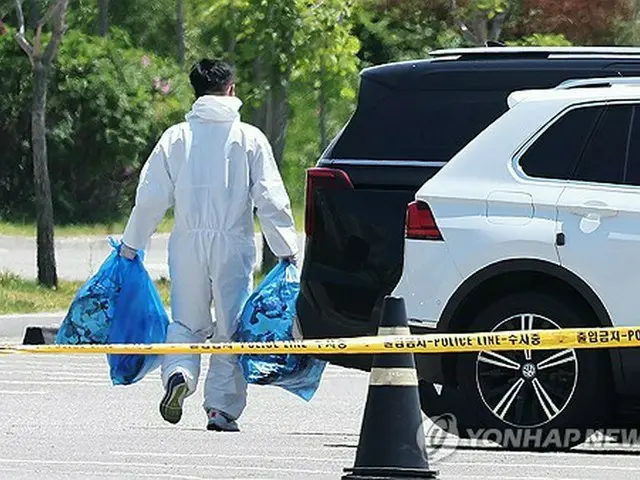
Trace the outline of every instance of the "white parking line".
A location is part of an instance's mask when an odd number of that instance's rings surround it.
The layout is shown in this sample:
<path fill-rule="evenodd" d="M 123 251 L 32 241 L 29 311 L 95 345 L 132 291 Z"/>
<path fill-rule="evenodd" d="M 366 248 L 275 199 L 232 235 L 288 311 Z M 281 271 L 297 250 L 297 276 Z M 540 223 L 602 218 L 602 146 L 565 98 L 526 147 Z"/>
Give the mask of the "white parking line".
<path fill-rule="evenodd" d="M 47 465 L 62 465 L 69 466 L 76 465 L 108 467 L 133 467 L 167 469 L 166 463 L 110 462 L 86 460 L 23 459 L 8 459 L 0 458 L 0 463 L 11 464 L 15 463 L 20 464 Z M 237 466 L 223 465 L 199 465 L 190 463 L 188 464 L 172 464 L 171 467 L 176 468 L 184 467 L 190 469 L 232 470 L 266 472 L 319 474 L 332 473 L 336 473 L 329 470 L 288 468 L 284 467 L 277 468 L 273 467 Z"/>
<path fill-rule="evenodd" d="M 583 480 L 588 477 L 551 477 L 547 476 L 541 477 L 536 477 L 525 474 L 522 474 L 525 476 L 500 476 L 500 480 Z M 457 480 L 459 479 L 488 480 L 495 480 L 497 476 L 493 475 L 462 475 L 456 474 L 454 478 Z"/>
<path fill-rule="evenodd" d="M 14 367 L 28 369 L 31 367 L 45 367 L 57 370 L 60 369 L 76 368 L 81 369 L 87 369 L 95 367 L 109 368 L 105 358 L 98 361 L 97 359 L 89 360 L 82 362 L 74 362 L 68 359 L 63 360 L 59 359 L 57 361 L 53 359 L 49 360 L 41 360 L 39 361 L 35 360 L 29 361 L 12 359 L 9 357 L 3 357 L 3 365 L 10 365 Z"/>
<path fill-rule="evenodd" d="M 4 390 L 0 390 L 0 395 L 45 395 L 49 393 L 50 392 L 40 391 L 16 391 Z"/>
<path fill-rule="evenodd" d="M 637 466 L 619 466 L 591 465 L 587 466 L 578 464 L 565 464 L 555 463 L 551 464 L 545 463 L 505 463 L 503 464 L 495 462 L 468 462 L 452 461 L 451 463 L 443 461 L 438 463 L 441 465 L 454 466 L 480 467 L 501 468 L 535 468 L 566 469 L 589 470 L 610 470 L 619 471 L 640 472 L 640 464 Z"/>
<path fill-rule="evenodd" d="M 322 462 L 344 463 L 345 459 L 332 459 L 325 457 L 276 456 L 270 455 L 266 457 L 263 455 L 248 455 L 240 454 L 236 455 L 215 453 L 172 453 L 150 452 L 117 452 L 113 451 L 111 455 L 122 456 L 147 457 L 162 457 L 191 458 L 215 458 L 240 459 L 279 460 Z"/>
<path fill-rule="evenodd" d="M 640 452 L 640 448 L 635 445 L 622 444 L 612 441 L 608 441 L 597 447 L 589 447 L 587 443 L 584 447 L 577 447 L 572 451 L 568 451 L 556 452 L 563 457 L 572 457 L 583 458 L 589 455 L 602 455 L 603 450 L 606 451 L 606 458 L 618 457 L 623 458 L 631 458 L 630 453 Z M 531 458 L 540 457 L 549 455 L 549 453 L 511 450 L 513 451 L 504 450 L 498 445 L 491 443 L 487 443 L 489 444 L 476 446 L 463 444 L 463 448 L 458 449 L 459 454 L 466 452 L 473 452 L 473 454 L 478 456 L 482 455 L 490 457 L 494 457 L 496 453 L 506 452 L 510 457 L 523 456 Z M 456 447 L 456 441 L 445 442 L 444 446 Z"/>
<path fill-rule="evenodd" d="M 8 380 L 0 380 L 0 384 L 21 385 L 59 385 L 82 386 L 111 386 L 111 383 L 106 381 L 100 382 L 91 382 L 85 381 L 81 382 L 67 381 L 30 381 Z"/>
<path fill-rule="evenodd" d="M 182 480 L 207 480 L 207 477 L 180 475 L 182 474 L 152 473 L 154 474 L 144 473 L 133 473 L 127 472 L 127 478 L 166 478 Z M 66 469 L 63 473 L 68 476 L 70 474 L 82 475 L 86 477 L 111 477 L 122 478 L 122 473 L 110 473 L 102 471 L 85 471 L 83 470 L 75 472 L 70 472 Z M 24 473 L 28 468 L 4 467 L 0 467 L 0 472 L 20 472 Z M 226 479 L 218 479 L 221 480 L 238 480 L 239 477 L 230 477 Z"/>
<path fill-rule="evenodd" d="M 50 377 L 54 375 L 58 377 L 73 375 L 78 377 L 95 378 L 108 378 L 109 373 L 108 368 L 103 365 L 96 365 L 97 368 L 78 368 L 60 367 L 46 369 L 47 365 L 32 365 L 34 369 L 30 368 L 24 369 L 16 369 L 14 364 L 10 370 L 0 369 L 0 372 L 6 375 L 22 375 L 27 372 L 31 377 L 35 376 Z M 346 379 L 363 378 L 362 376 L 333 374 L 323 375 L 323 379 Z M 200 376 L 200 379 L 206 379 L 206 372 Z M 151 374 L 145 380 L 154 378 Z M 157 379 L 161 378 L 158 375 Z"/>
<path fill-rule="evenodd" d="M 103 378 L 108 378 L 108 372 L 101 371 L 97 372 L 89 370 L 75 370 L 77 371 L 63 369 L 57 370 L 8 370 L 0 369 L 0 372 L 5 375 L 23 375 L 27 372 L 32 379 L 35 376 L 41 376 L 45 378 L 55 376 L 56 378 L 65 376 Z"/>

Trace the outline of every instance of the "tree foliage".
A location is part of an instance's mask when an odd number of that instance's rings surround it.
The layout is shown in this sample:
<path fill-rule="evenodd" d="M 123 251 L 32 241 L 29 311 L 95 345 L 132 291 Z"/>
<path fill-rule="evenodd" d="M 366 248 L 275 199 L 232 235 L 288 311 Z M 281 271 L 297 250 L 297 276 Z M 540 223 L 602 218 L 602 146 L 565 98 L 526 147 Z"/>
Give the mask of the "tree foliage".
<path fill-rule="evenodd" d="M 376 4 L 384 7 L 386 11 L 400 10 L 408 20 L 419 18 L 423 21 L 431 16 L 437 18 L 451 26 L 455 26 L 458 34 L 462 37 L 465 43 L 470 46 L 484 46 L 488 40 L 499 40 L 505 22 L 510 12 L 516 7 L 518 0 L 377 0 Z"/>
<path fill-rule="evenodd" d="M 427 58 L 431 49 L 461 46 L 464 41 L 460 32 L 450 21 L 449 11 L 446 4 L 437 0 L 364 0 L 357 10 L 357 20 L 354 30 L 361 42 L 362 47 L 358 55 L 364 66 L 420 58 Z"/>
<path fill-rule="evenodd" d="M 61 46 L 55 71 L 51 79 L 52 94 L 47 107 L 49 131 L 49 162 L 56 219 L 61 223 L 118 219 L 129 208 L 137 173 L 161 131 L 171 124 L 182 120 L 192 98 L 189 84 L 173 61 L 136 49 L 122 48 L 121 33 L 113 38 L 99 38 L 71 30 Z M 33 186 L 29 168 L 28 115 L 31 93 L 23 74 L 28 70 L 27 58 L 20 58 L 16 46 L 7 37 L 0 37 L 0 67 L 5 73 L 0 82 L 3 91 L 9 92 L 9 101 L 0 103 L 0 117 L 12 119 L 0 125 L 0 141 L 4 147 L 0 155 L 0 216 L 5 218 L 28 217 L 33 200 Z"/>
<path fill-rule="evenodd" d="M 631 19 L 632 7 L 629 0 L 572 0 L 559 1 L 555 0 L 523 0 L 523 6 L 526 16 L 523 20 L 523 27 L 520 31 L 525 36 L 536 33 L 555 34 L 562 34 L 573 43 L 589 45 L 608 44 L 614 43 L 615 32 L 620 22 L 625 22 Z"/>
<path fill-rule="evenodd" d="M 126 213 L 138 169 L 163 127 L 181 119 L 192 99 L 186 75 L 191 64 L 203 57 L 222 57 L 235 63 L 239 75 L 238 92 L 244 103 L 243 118 L 261 127 L 271 139 L 294 202 L 299 203 L 304 199 L 304 169 L 315 162 L 328 141 L 337 133 L 354 109 L 360 68 L 376 64 L 427 57 L 432 49 L 484 44 L 489 39 L 501 39 L 509 45 L 554 45 L 640 42 L 639 0 L 379 0 L 283 0 L 279 2 L 264 0 L 131 0 L 125 1 L 73 0 L 68 9 L 69 38 L 62 43 L 58 69 L 52 74 L 48 124 L 55 210 L 59 221 L 88 221 Z M 31 154 L 28 113 L 24 108 L 30 101 L 28 62 L 10 42 L 0 44 L 4 76 L 0 81 L 6 101 L 0 105 L 0 115 L 7 120 L 0 124 L 0 215 L 28 213 L 34 195 L 28 159 Z M 183 6 L 185 64 L 176 63 L 179 53 L 178 4 Z M 0 0 L 0 19 L 11 28 L 13 24 L 13 0 Z M 25 7 L 28 25 L 35 25 L 37 18 Z M 97 38 L 106 20 L 108 24 L 108 38 Z M 36 7 L 44 7 L 48 0 L 36 0 Z"/>

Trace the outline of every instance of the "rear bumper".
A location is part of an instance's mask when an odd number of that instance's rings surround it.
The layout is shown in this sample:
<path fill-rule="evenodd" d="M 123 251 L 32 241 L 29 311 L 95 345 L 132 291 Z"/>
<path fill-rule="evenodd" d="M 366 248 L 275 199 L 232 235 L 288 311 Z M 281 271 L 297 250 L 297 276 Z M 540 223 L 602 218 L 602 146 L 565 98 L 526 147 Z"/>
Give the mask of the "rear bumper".
<path fill-rule="evenodd" d="M 394 290 L 393 295 L 404 297 L 408 315 L 413 325 L 419 325 L 433 329 L 437 327 L 445 306 L 463 280 L 444 241 L 406 240 L 404 263 L 401 278 Z"/>

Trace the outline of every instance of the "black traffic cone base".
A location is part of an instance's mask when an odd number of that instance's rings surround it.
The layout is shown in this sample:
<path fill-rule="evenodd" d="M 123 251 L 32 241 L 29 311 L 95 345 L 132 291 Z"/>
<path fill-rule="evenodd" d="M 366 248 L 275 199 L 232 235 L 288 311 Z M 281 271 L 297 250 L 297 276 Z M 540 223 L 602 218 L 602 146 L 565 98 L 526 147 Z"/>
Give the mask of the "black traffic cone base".
<path fill-rule="evenodd" d="M 430 469 L 426 450 L 419 440 L 424 437 L 418 387 L 418 380 L 413 353 L 386 353 L 374 356 L 370 376 L 369 390 L 362 422 L 355 464 L 352 468 L 344 469 L 343 480 L 404 480 L 437 479 L 438 472 Z M 381 331 L 408 331 L 408 320 L 403 299 L 395 297 L 386 297 L 380 323 Z"/>
<path fill-rule="evenodd" d="M 362 467 L 356 468 L 343 469 L 348 474 L 342 477 L 343 480 L 412 480 L 437 479 L 439 472 L 431 470 L 388 467 Z"/>

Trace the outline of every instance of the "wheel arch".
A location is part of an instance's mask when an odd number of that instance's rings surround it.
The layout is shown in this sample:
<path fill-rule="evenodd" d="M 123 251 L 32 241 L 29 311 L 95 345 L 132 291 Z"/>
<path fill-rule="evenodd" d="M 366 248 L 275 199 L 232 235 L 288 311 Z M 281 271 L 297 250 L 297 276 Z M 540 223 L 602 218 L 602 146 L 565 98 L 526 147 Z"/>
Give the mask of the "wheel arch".
<path fill-rule="evenodd" d="M 587 309 L 598 324 L 586 326 L 599 327 L 610 327 L 614 324 L 604 304 L 590 286 L 580 277 L 560 266 L 547 261 L 535 259 L 515 259 L 502 261 L 483 268 L 474 274 L 461 284 L 447 302 L 440 319 L 438 330 L 444 332 L 459 332 L 468 326 L 474 308 L 487 301 L 487 296 L 495 295 L 515 292 L 532 287 L 533 282 L 544 282 L 541 290 L 562 289 L 564 295 L 569 295 L 582 309 Z M 624 380 L 620 352 L 616 349 L 609 349 L 607 358 L 609 359 L 616 390 L 622 389 Z M 454 356 L 444 358 L 442 367 L 444 376 L 450 379 L 455 378 L 456 360 Z"/>
<path fill-rule="evenodd" d="M 515 259 L 497 262 L 478 271 L 460 285 L 447 302 L 440 319 L 445 331 L 449 331 L 452 324 L 461 311 L 469 304 L 482 288 L 487 288 L 488 282 L 506 282 L 510 280 L 517 280 L 513 288 L 521 288 L 527 277 L 533 278 L 537 277 L 549 279 L 567 286 L 582 298 L 593 312 L 598 321 L 598 326 L 609 327 L 613 325 L 612 321 L 608 312 L 600 299 L 586 282 L 572 272 L 556 264 L 547 261 L 535 259 Z"/>

